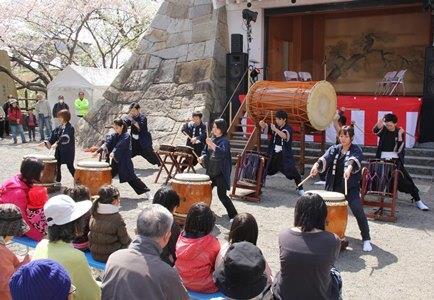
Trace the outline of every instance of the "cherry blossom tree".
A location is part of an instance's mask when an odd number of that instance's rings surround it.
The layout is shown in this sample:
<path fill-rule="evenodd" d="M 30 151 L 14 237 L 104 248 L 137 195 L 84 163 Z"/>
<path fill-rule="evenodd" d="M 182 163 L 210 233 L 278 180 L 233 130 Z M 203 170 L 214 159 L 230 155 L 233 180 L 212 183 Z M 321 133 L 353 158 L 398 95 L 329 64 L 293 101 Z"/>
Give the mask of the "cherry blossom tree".
<path fill-rule="evenodd" d="M 158 3 L 149 0 L 20 0 L 1 0 L 0 5 L 0 47 L 8 51 L 13 67 L 11 71 L 4 67 L 0 66 L 0 71 L 9 75 L 16 83 L 18 89 L 26 88 L 35 91 L 46 92 L 46 87 L 56 74 L 66 66 L 72 64 L 95 67 L 114 68 L 119 68 L 127 58 L 127 54 L 135 47 L 140 37 L 150 23 L 158 7 Z M 29 80 L 24 79 L 22 74 L 31 72 L 33 79 Z"/>

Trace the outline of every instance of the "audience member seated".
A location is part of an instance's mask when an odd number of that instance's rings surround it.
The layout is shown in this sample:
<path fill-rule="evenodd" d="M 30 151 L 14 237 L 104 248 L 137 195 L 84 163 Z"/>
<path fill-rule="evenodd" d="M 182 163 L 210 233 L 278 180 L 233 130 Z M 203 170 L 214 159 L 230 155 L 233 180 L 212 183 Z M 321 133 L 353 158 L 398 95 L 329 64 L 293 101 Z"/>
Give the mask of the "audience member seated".
<path fill-rule="evenodd" d="M 43 210 L 43 208 L 48 199 L 48 195 L 47 188 L 43 186 L 34 186 L 29 190 L 28 197 L 28 202 L 26 210 L 27 217 L 28 215 L 29 224 L 35 228 L 44 236 L 46 236 L 47 224 Z"/>
<path fill-rule="evenodd" d="M 187 293 L 176 270 L 161 260 L 160 256 L 162 250 L 167 244 L 170 238 L 173 216 L 167 209 L 160 205 L 156 204 L 152 204 L 140 212 L 137 221 L 137 235 L 130 245 L 128 249 L 118 250 L 109 257 L 104 274 L 102 286 L 102 300 L 122 299 L 135 300 L 149 299 L 180 300 L 190 299 Z"/>
<path fill-rule="evenodd" d="M 209 207 L 204 203 L 197 203 L 191 207 L 187 215 L 185 226 L 178 239 L 176 246 L 176 255 L 177 259 L 175 265 L 185 286 L 190 290 L 203 293 L 213 293 L 218 290 L 213 280 L 212 275 L 214 271 L 216 258 L 220 250 L 220 245 L 217 239 L 211 233 L 215 224 L 215 218 L 213 213 Z"/>
<path fill-rule="evenodd" d="M 6 243 L 14 237 L 12 236 L 21 236 L 29 230 L 29 226 L 24 222 L 19 208 L 13 204 L 0 204 L 0 281 L 0 299 L 5 300 L 11 299 L 8 283 L 11 276 L 22 264 L 29 262 L 29 256 L 27 255 L 21 260 L 11 251 L 6 247 Z"/>
<path fill-rule="evenodd" d="M 38 241 L 42 240 L 43 234 L 30 224 L 26 211 L 28 203 L 28 194 L 30 189 L 34 183 L 39 183 L 42 173 L 44 167 L 42 161 L 35 158 L 26 158 L 21 162 L 20 174 L 19 174 L 4 182 L 0 187 L 0 203 L 11 203 L 16 205 L 20 209 L 23 220 L 29 225 L 30 229 L 26 234 L 29 238 Z"/>
<path fill-rule="evenodd" d="M 125 222 L 119 212 L 120 202 L 120 195 L 119 191 L 116 187 L 109 185 L 105 185 L 99 191 L 99 196 L 93 203 L 92 210 L 92 217 L 90 223 L 90 229 L 89 238 L 91 254 L 94 259 L 99 261 L 106 262 L 109 256 L 114 252 L 118 250 L 127 248 L 131 242 L 131 239 L 127 231 Z"/>
<path fill-rule="evenodd" d="M 89 226 L 91 215 L 90 211 L 83 216 L 83 224 L 84 222 L 83 233 L 79 236 L 75 237 L 72 243 L 75 248 L 82 251 L 85 251 L 89 249 L 89 242 L 88 235 L 90 230 Z M 77 185 L 72 188 L 65 188 L 63 193 L 69 196 L 76 202 L 78 202 L 91 199 L 90 190 L 85 186 L 81 185 Z"/>
<path fill-rule="evenodd" d="M 340 241 L 338 237 L 331 233 L 324 231 L 327 212 L 327 208 L 325 203 L 319 195 L 311 193 L 307 193 L 300 197 L 296 203 L 294 217 L 294 228 L 283 230 L 279 235 L 280 261 L 280 271 L 276 276 L 273 286 L 273 292 L 275 299 L 339 299 L 342 282 L 338 271 L 332 267 L 338 257 L 340 246 Z"/>
<path fill-rule="evenodd" d="M 222 293 L 230 299 L 240 299 L 263 300 L 272 298 L 270 290 L 271 284 L 267 282 L 267 277 L 265 273 L 266 262 L 262 253 L 258 247 L 249 242 L 238 242 L 230 245 L 221 265 L 214 271 L 214 278 L 217 286 Z"/>
<path fill-rule="evenodd" d="M 220 251 L 216 259 L 215 268 L 216 270 L 222 263 L 227 251 L 232 244 L 245 241 L 249 242 L 256 246 L 258 237 L 258 226 L 255 218 L 251 214 L 247 213 L 239 213 L 234 219 L 231 226 L 229 234 L 228 242 L 224 242 L 221 246 Z M 271 269 L 266 262 L 265 272 L 268 282 L 271 283 L 273 279 Z"/>
<path fill-rule="evenodd" d="M 43 240 L 38 243 L 35 249 L 33 260 L 40 259 L 52 259 L 63 265 L 70 275 L 73 285 L 77 288 L 73 299 L 93 300 L 100 299 L 101 293 L 99 286 L 92 276 L 91 271 L 84 254 L 81 250 L 74 249 L 71 243 L 74 238 L 82 234 L 84 216 L 90 209 L 92 205 L 91 201 L 87 200 L 79 202 L 75 202 L 71 197 L 62 194 L 53 197 L 48 200 L 44 207 L 44 212 L 48 226 L 48 239 Z"/>
<path fill-rule="evenodd" d="M 157 191 L 154 196 L 153 201 L 154 204 L 159 204 L 163 206 L 169 210 L 173 214 L 177 206 L 179 206 L 180 200 L 178 194 L 168 186 L 164 186 Z M 171 236 L 169 241 L 167 245 L 163 249 L 161 255 L 161 259 L 173 267 L 175 263 L 176 259 L 176 245 L 181 229 L 179 225 L 175 222 L 173 222 L 171 230 Z"/>
<path fill-rule="evenodd" d="M 45 259 L 38 259 L 40 260 L 35 260 L 19 268 L 15 274 L 12 277 L 9 284 L 12 296 L 14 300 L 68 300 L 72 299 L 76 288 L 71 284 L 71 280 L 67 271 L 63 266 L 53 260 Z"/>

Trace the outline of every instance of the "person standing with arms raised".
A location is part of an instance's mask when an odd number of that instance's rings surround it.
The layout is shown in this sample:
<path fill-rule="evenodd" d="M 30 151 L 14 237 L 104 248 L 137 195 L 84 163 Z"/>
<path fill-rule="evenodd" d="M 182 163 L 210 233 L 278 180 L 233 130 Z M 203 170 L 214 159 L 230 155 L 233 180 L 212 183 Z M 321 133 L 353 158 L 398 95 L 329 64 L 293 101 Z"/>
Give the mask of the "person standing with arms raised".
<path fill-rule="evenodd" d="M 74 105 L 76 112 L 77 117 L 81 118 L 88 114 L 89 108 L 89 100 L 85 98 L 85 95 L 83 91 L 80 91 L 78 94 L 78 98 L 74 101 Z"/>

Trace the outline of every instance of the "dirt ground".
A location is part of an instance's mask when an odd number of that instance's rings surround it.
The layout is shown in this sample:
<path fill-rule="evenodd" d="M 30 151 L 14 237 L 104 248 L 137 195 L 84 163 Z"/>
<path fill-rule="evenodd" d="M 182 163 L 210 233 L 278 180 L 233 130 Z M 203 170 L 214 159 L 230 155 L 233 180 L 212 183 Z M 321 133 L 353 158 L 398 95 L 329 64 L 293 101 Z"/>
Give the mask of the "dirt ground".
<path fill-rule="evenodd" d="M 360 234 L 355 219 L 350 214 L 346 232 L 346 236 L 350 243 L 348 250 L 341 253 L 335 265 L 341 271 L 344 283 L 343 288 L 344 299 L 434 299 L 433 271 L 434 267 L 434 219 L 432 211 L 422 212 L 411 203 L 408 195 L 400 194 L 398 202 L 398 219 L 396 223 L 388 223 L 376 221 L 369 221 L 373 246 L 373 251 L 369 253 L 362 252 Z M 259 225 L 259 240 L 258 244 L 275 274 L 279 269 L 279 252 L 277 240 L 278 234 L 282 229 L 292 226 L 295 201 L 297 197 L 294 181 L 289 182 L 284 176 L 277 175 L 267 179 L 266 186 L 263 190 L 262 202 L 258 203 L 234 201 L 238 212 L 248 212 L 254 215 Z M 17 173 L 23 156 L 32 153 L 41 153 L 48 154 L 47 150 L 35 147 L 36 144 L 12 145 L 10 138 L 0 142 L 0 165 L 1 169 L 0 180 L 3 181 Z M 127 184 L 120 184 L 117 178 L 112 183 L 119 188 L 122 196 L 121 212 L 132 236 L 136 218 L 140 209 L 150 203 L 141 199 Z M 142 157 L 135 157 L 134 162 L 137 173 L 151 189 L 152 195 L 165 180 L 160 179 L 158 184 L 153 184 L 158 168 L 149 164 Z M 217 224 L 213 233 L 222 241 L 226 238 L 230 224 L 225 209 L 218 199 L 214 189 L 212 207 L 217 217 Z M 433 192 L 433 181 L 429 182 L 417 182 L 422 198 L 428 206 L 434 209 Z M 62 185 L 71 186 L 74 181 L 64 165 L 62 171 L 63 176 Z M 78 149 L 76 160 L 89 159 L 89 155 Z M 310 182 L 305 185 L 305 190 L 319 189 Z"/>

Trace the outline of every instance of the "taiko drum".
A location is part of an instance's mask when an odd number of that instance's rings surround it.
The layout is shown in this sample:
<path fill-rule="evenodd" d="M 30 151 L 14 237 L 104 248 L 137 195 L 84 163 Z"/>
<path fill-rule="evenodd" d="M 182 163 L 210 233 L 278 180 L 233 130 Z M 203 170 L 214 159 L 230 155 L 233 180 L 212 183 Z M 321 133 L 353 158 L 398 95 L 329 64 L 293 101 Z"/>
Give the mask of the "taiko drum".
<path fill-rule="evenodd" d="M 251 86 L 246 97 L 246 104 L 248 115 L 257 123 L 264 119 L 270 121 L 276 111 L 283 110 L 287 112 L 288 116 L 288 122 L 304 122 L 308 129 L 315 131 L 320 130 L 325 130 L 332 121 L 336 112 L 337 102 L 337 96 L 334 88 L 328 81 L 311 81 L 307 82 L 289 81 L 285 82 L 263 81 L 258 81 Z"/>
<path fill-rule="evenodd" d="M 344 194 L 334 192 L 319 190 L 311 190 L 307 192 L 318 194 L 324 199 L 327 207 L 327 215 L 325 229 L 330 232 L 334 233 L 342 239 L 345 237 L 345 233 L 347 225 L 348 215 L 348 203 L 345 198 Z"/>
<path fill-rule="evenodd" d="M 75 184 L 85 185 L 89 190 L 92 196 L 97 195 L 100 189 L 103 185 L 109 185 L 112 183 L 112 179 L 111 168 L 108 163 L 104 162 L 92 161 L 82 161 L 77 163 L 74 177 L 75 181 Z"/>
<path fill-rule="evenodd" d="M 196 203 L 203 202 L 209 206 L 211 205 L 212 197 L 212 187 L 210 179 L 208 175 L 192 173 L 184 173 L 182 174 L 177 174 L 174 179 L 171 180 L 171 185 L 173 190 L 176 191 L 180 198 L 180 205 L 176 209 L 174 215 L 177 222 L 184 225 L 189 209 Z"/>

